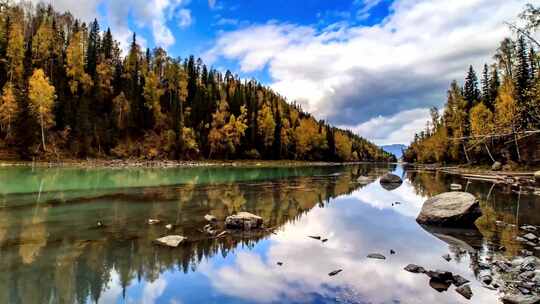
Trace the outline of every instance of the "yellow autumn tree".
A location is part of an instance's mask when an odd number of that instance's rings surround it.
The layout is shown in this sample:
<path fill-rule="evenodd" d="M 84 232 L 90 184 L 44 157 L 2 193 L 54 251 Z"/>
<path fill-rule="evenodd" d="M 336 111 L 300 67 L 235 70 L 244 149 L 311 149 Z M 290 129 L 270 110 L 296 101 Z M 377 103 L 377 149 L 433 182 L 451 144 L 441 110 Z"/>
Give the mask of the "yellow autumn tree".
<path fill-rule="evenodd" d="M 79 90 L 79 86 L 83 86 L 82 87 L 84 91 L 88 91 L 93 84 L 91 77 L 86 73 L 84 69 L 85 65 L 85 52 L 83 36 L 81 31 L 80 31 L 73 34 L 71 38 L 70 42 L 66 51 L 66 70 L 67 76 L 71 79 L 69 82 L 70 89 L 73 94 L 76 94 Z"/>
<path fill-rule="evenodd" d="M 11 134 L 11 129 L 12 125 L 15 120 L 17 113 L 18 115 L 19 109 L 18 104 L 15 97 L 13 85 L 11 83 L 7 83 L 4 87 L 2 96 L 0 102 L 0 126 L 5 133 L 6 134 L 6 138 L 10 138 Z"/>
<path fill-rule="evenodd" d="M 49 80 L 42 69 L 36 69 L 34 72 L 29 81 L 28 97 L 30 102 L 29 105 L 30 110 L 33 115 L 39 122 L 41 129 L 41 133 L 43 148 L 46 152 L 45 137 L 45 130 L 49 129 L 54 124 L 54 117 L 52 110 L 55 98 L 55 88 L 49 82 Z"/>
<path fill-rule="evenodd" d="M 6 52 L 6 56 L 8 60 L 8 79 L 13 83 L 19 83 L 23 81 L 23 74 L 24 66 L 23 68 L 24 52 L 25 52 L 24 45 L 24 39 L 23 30 L 20 22 L 12 22 L 9 29 L 9 33 L 8 44 Z"/>
<path fill-rule="evenodd" d="M 130 111 L 130 106 L 129 102 L 125 96 L 125 95 L 122 91 L 118 96 L 113 99 L 113 103 L 116 121 L 116 125 L 118 129 L 124 131 L 127 127 L 128 123 L 128 119 Z"/>
<path fill-rule="evenodd" d="M 491 134 L 493 130 L 493 115 L 491 111 L 481 102 L 472 108 L 470 112 L 470 120 L 471 132 L 473 136 L 475 136 Z"/>
<path fill-rule="evenodd" d="M 152 111 L 154 117 L 156 128 L 158 128 L 163 125 L 164 121 L 164 116 L 161 110 L 160 100 L 164 93 L 164 90 L 160 88 L 160 82 L 158 76 L 154 72 L 150 72 L 145 79 L 145 84 L 143 90 L 143 95 L 145 99 L 145 105 L 148 109 Z"/>
<path fill-rule="evenodd" d="M 513 82 L 510 80 L 505 80 L 499 89 L 498 97 L 496 98 L 495 109 L 495 122 L 499 132 L 511 131 L 515 128 L 516 122 L 517 110 L 517 106 L 515 98 L 515 88 Z"/>
<path fill-rule="evenodd" d="M 265 102 L 262 107 L 259 111 L 257 119 L 258 127 L 258 132 L 262 139 L 264 146 L 267 147 L 271 146 L 273 143 L 276 124 L 273 115 L 271 107 Z"/>
<path fill-rule="evenodd" d="M 342 160 L 346 161 L 351 160 L 352 154 L 351 156 L 352 150 L 352 143 L 348 136 L 347 136 L 341 132 L 337 131 L 334 136 L 335 140 L 336 151 L 339 158 Z"/>
<path fill-rule="evenodd" d="M 314 119 L 310 118 L 304 118 L 300 120 L 299 126 L 295 128 L 295 135 L 296 149 L 297 157 L 306 158 L 310 158 L 310 153 L 317 149 L 325 149 L 327 144 L 326 143 L 326 136 L 324 132 L 320 132 L 320 127 Z"/>
<path fill-rule="evenodd" d="M 244 106 L 241 107 L 241 114 L 236 118 L 234 114 L 229 114 L 228 109 L 228 105 L 226 101 L 222 100 L 219 105 L 217 110 L 213 115 L 212 126 L 208 138 L 210 146 L 210 157 L 215 153 L 220 154 L 218 153 L 232 154 L 236 153 L 236 149 L 239 144 L 241 139 L 244 135 L 247 128 L 247 108 Z"/>
<path fill-rule="evenodd" d="M 54 33 L 50 25 L 46 23 L 42 23 L 38 29 L 32 40 L 32 61 L 34 65 L 41 68 L 48 69 L 48 63 L 50 59 L 52 53 L 52 49 L 51 45 L 54 37 Z"/>

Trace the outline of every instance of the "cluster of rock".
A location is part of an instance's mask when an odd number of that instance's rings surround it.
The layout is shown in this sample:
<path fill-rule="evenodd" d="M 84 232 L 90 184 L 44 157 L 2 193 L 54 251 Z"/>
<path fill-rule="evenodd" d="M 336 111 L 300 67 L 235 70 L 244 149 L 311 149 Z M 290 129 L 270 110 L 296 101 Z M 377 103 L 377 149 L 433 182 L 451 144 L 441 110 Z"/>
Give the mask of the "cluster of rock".
<path fill-rule="evenodd" d="M 412 273 L 417 273 L 426 274 L 430 279 L 429 283 L 431 287 L 440 292 L 447 291 L 450 286 L 453 285 L 456 287 L 455 291 L 460 294 L 467 299 L 470 299 L 473 295 L 472 291 L 469 284 L 470 281 L 459 275 L 453 274 L 449 271 L 433 270 L 427 270 L 420 266 L 413 264 L 409 264 L 403 269 Z"/>
<path fill-rule="evenodd" d="M 480 282 L 486 287 L 492 289 L 497 289 L 505 295 L 501 299 L 503 303 L 515 304 L 532 303 L 540 303 L 540 259 L 533 256 L 519 256 L 509 260 L 501 257 L 488 262 L 478 264 L 479 278 Z"/>
<path fill-rule="evenodd" d="M 520 227 L 520 231 L 522 231 L 521 235 L 516 237 L 516 241 L 520 242 L 536 250 L 540 250 L 540 238 L 535 234 L 537 231 L 537 226 L 526 225 Z"/>
<path fill-rule="evenodd" d="M 246 212 L 240 212 L 236 214 L 229 216 L 225 219 L 225 226 L 227 229 L 248 231 L 262 228 L 263 223 L 263 219 L 256 215 Z M 217 217 L 208 214 L 203 217 L 208 223 L 203 228 L 201 232 L 203 232 L 209 235 L 213 238 L 219 238 L 228 234 L 228 230 L 224 230 L 218 233 L 217 226 Z M 188 238 L 180 235 L 167 235 L 157 239 L 154 242 L 159 245 L 171 247 L 177 247 Z M 156 225 L 162 222 L 158 219 L 148 219 L 148 225 Z M 169 231 L 173 228 L 172 223 L 165 226 Z"/>

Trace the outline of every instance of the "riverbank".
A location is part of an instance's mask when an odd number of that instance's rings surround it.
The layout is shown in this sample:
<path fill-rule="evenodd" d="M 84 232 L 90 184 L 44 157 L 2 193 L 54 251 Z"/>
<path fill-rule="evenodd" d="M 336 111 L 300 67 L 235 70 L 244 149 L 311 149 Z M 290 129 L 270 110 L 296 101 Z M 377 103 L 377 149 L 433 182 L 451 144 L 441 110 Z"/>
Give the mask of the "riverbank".
<path fill-rule="evenodd" d="M 130 159 L 90 159 L 84 160 L 70 159 L 56 162 L 38 161 L 4 161 L 0 160 L 0 167 L 8 167 L 27 166 L 45 168 L 109 168 L 113 169 L 130 168 L 167 168 L 190 167 L 296 167 L 319 166 L 336 166 L 362 164 L 375 162 L 332 162 L 310 161 L 280 160 L 232 160 L 228 161 L 222 160 L 181 161 L 165 160 L 157 160 L 153 161 Z M 384 163 L 388 165 L 393 163 Z"/>

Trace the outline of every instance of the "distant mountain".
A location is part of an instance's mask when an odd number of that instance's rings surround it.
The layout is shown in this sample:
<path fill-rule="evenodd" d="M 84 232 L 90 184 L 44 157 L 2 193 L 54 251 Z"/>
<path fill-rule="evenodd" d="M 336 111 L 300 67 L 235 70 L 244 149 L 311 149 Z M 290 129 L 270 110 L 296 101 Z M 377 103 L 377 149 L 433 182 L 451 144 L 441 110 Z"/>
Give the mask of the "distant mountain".
<path fill-rule="evenodd" d="M 380 147 L 387 152 L 394 154 L 399 160 L 402 156 L 402 150 L 404 150 L 408 147 L 406 145 L 400 144 L 394 144 L 390 145 L 385 145 Z"/>

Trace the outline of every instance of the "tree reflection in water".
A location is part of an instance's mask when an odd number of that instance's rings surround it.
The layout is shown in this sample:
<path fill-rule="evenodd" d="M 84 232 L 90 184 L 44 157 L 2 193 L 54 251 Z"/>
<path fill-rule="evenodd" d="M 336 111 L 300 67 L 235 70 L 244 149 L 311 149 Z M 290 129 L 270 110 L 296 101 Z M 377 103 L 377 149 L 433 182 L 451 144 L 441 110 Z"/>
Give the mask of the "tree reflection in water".
<path fill-rule="evenodd" d="M 76 171 L 54 169 L 35 173 L 24 183 L 36 192 L 26 192 L 15 183 L 3 185 L 0 210 L 0 303 L 86 303 L 88 298 L 97 303 L 114 273 L 118 273 L 120 283 L 124 290 L 135 280 L 154 282 L 167 270 L 176 269 L 185 273 L 195 271 L 200 262 L 215 255 L 227 256 L 239 246 L 250 247 L 269 236 L 270 230 L 242 235 L 236 234 L 215 240 L 199 231 L 205 225 L 204 214 L 213 214 L 221 224 L 227 215 L 240 211 L 247 211 L 265 218 L 265 226 L 278 228 L 289 222 L 293 222 L 315 206 L 324 206 L 333 198 L 350 193 L 361 187 L 355 180 L 361 175 L 379 176 L 395 167 L 349 166 L 310 169 L 298 168 L 298 172 L 281 172 L 277 169 L 243 170 L 229 170 L 228 174 L 202 169 L 185 172 L 181 175 L 161 176 L 156 170 L 142 171 L 126 170 L 113 172 L 86 174 Z M 175 249 L 152 246 L 152 240 L 169 233 L 180 234 L 188 237 L 189 242 Z M 28 172 L 23 172 L 19 177 L 2 170 L 0 180 L 25 179 Z M 146 225 L 147 218 L 159 218 L 162 225 Z M 175 226 L 172 232 L 167 231 L 164 226 L 169 223 Z M 97 220 L 103 222 L 103 227 L 96 227 Z M 56 184 L 63 184 L 65 189 L 57 189 Z M 83 182 L 75 183 L 75 178 L 83 178 Z M 144 183 L 154 186 L 140 186 Z"/>

